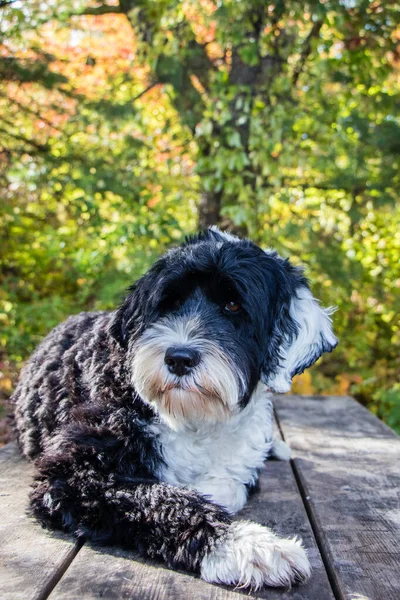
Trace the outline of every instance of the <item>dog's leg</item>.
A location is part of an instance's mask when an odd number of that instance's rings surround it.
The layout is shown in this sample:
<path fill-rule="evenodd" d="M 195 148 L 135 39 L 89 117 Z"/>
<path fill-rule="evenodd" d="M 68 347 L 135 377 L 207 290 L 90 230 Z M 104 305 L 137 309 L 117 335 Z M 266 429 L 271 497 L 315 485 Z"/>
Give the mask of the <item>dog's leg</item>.
<path fill-rule="evenodd" d="M 108 477 L 94 469 L 82 468 L 82 464 L 69 467 L 65 478 L 56 473 L 54 477 L 43 473 L 36 479 L 31 497 L 31 509 L 33 514 L 44 526 L 63 529 L 79 537 L 105 544 L 118 544 L 138 551 L 141 555 L 161 559 L 171 567 L 185 569 L 198 572 L 204 555 L 213 549 L 217 541 L 228 535 L 231 517 L 220 506 L 210 503 L 198 491 L 153 481 L 128 478 L 124 481 L 116 482 L 112 475 Z"/>
<path fill-rule="evenodd" d="M 134 549 L 144 556 L 161 559 L 172 567 L 198 572 L 207 581 L 258 588 L 263 585 L 282 586 L 306 579 L 311 570 L 304 550 L 298 540 L 281 539 L 266 527 L 243 521 L 233 522 L 225 510 L 209 501 L 197 491 L 132 476 L 119 476 L 103 463 L 105 454 L 87 446 L 83 449 L 69 441 L 68 450 L 45 454 L 38 463 L 40 473 L 35 482 L 31 498 L 32 513 L 45 525 L 60 528 L 96 542 L 121 544 Z"/>

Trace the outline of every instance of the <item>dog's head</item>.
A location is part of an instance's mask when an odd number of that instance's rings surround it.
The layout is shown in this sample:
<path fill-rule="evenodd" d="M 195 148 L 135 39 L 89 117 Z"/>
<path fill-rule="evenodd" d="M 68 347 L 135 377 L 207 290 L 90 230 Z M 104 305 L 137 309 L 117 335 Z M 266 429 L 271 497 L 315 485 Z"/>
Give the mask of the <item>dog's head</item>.
<path fill-rule="evenodd" d="M 205 233 L 189 238 L 185 244 L 166 253 L 131 289 L 124 303 L 113 315 L 111 333 L 126 350 L 131 369 L 133 385 L 142 398 L 151 405 L 175 428 L 182 422 L 219 421 L 245 407 L 260 379 L 273 391 L 284 392 L 290 390 L 292 377 L 310 366 L 325 352 L 329 352 L 338 344 L 331 327 L 331 309 L 323 309 L 313 297 L 301 269 L 295 267 L 272 251 L 264 251 L 248 240 L 242 240 L 211 227 Z"/>

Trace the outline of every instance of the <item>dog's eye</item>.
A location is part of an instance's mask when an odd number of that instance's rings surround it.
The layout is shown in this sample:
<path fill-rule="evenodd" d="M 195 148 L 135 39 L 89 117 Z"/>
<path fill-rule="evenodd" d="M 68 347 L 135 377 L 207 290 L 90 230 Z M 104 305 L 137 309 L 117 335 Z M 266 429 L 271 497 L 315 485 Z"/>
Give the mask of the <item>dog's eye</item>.
<path fill-rule="evenodd" d="M 241 310 L 241 304 L 235 301 L 230 301 L 228 302 L 227 302 L 224 308 L 225 310 L 231 313 L 236 313 Z"/>

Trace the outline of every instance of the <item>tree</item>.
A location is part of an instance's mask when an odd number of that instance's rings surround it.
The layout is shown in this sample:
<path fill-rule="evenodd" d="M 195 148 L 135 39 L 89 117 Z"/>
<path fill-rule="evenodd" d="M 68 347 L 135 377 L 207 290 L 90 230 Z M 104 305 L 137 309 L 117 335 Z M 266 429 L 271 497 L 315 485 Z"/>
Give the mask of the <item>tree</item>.
<path fill-rule="evenodd" d="M 376 102 L 371 101 L 372 89 L 393 71 L 399 57 L 396 24 L 397 3 L 360 1 L 337 2 L 313 1 L 302 3 L 279 0 L 271 4 L 258 0 L 235 2 L 189 1 L 166 0 L 162 2 L 124 0 L 110 4 L 104 3 L 83 7 L 80 12 L 93 15 L 124 13 L 135 32 L 139 60 L 149 66 L 152 82 L 169 83 L 173 102 L 183 124 L 190 128 L 198 143 L 197 170 L 201 180 L 202 195 L 199 204 L 199 226 L 221 223 L 221 213 L 238 227 L 257 236 L 269 195 L 282 189 L 315 188 L 327 191 L 340 188 L 351 196 L 355 215 L 358 211 L 356 197 L 376 191 L 393 200 L 393 191 L 387 183 L 394 177 L 398 186 L 398 174 L 389 165 L 392 156 L 386 156 L 384 138 L 394 148 L 399 131 L 396 123 L 388 121 L 377 127 L 370 120 L 383 119 L 396 100 L 378 86 Z M 328 173 L 322 171 L 320 156 L 330 151 L 333 167 Z M 380 165 L 372 169 L 365 159 L 372 158 L 377 148 L 383 154 Z M 354 158 L 345 165 L 341 158 L 349 149 L 356 150 Z M 345 102 L 355 107 L 345 115 L 343 109 Z M 345 132 L 337 132 L 342 126 L 346 126 Z M 370 119 L 371 108 L 377 112 Z M 385 109 L 380 100 L 384 95 Z"/>

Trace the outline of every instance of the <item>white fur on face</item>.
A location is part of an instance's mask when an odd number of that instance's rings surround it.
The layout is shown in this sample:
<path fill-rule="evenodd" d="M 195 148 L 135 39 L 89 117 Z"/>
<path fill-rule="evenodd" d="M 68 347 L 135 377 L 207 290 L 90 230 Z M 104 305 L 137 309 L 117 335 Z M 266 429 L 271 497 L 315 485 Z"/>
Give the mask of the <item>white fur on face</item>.
<path fill-rule="evenodd" d="M 241 389 L 245 388 L 233 366 L 217 344 L 200 336 L 198 318 L 168 318 L 154 325 L 145 332 L 134 349 L 134 356 L 132 366 L 132 382 L 136 390 L 144 400 L 155 408 L 172 429 L 178 429 L 183 423 L 220 422 L 237 411 Z M 164 361 L 166 351 L 170 346 L 188 346 L 200 352 L 201 360 L 198 366 L 185 376 L 179 377 L 170 373 Z"/>
<path fill-rule="evenodd" d="M 286 343 L 280 350 L 282 357 L 281 365 L 277 373 L 266 381 L 267 385 L 275 392 L 283 393 L 291 390 L 292 376 L 300 366 L 309 362 L 309 358 L 313 357 L 312 363 L 316 361 L 322 353 L 323 338 L 329 344 L 334 347 L 338 341 L 332 331 L 332 321 L 330 317 L 335 310 L 334 306 L 326 309 L 320 306 L 318 302 L 307 288 L 300 288 L 297 292 L 297 297 L 293 298 L 290 308 L 290 314 L 298 326 L 299 330 L 297 336 L 290 345 Z"/>
<path fill-rule="evenodd" d="M 304 581 L 310 576 L 311 568 L 305 551 L 297 538 L 287 539 L 280 538 L 269 529 L 258 524 L 246 521 L 237 521 L 232 524 L 227 538 L 219 543 L 216 548 L 206 555 L 201 564 L 201 577 L 211 583 L 220 583 L 255 589 L 259 589 L 265 585 L 278 587 L 283 586 L 289 586 L 297 581 Z"/>

